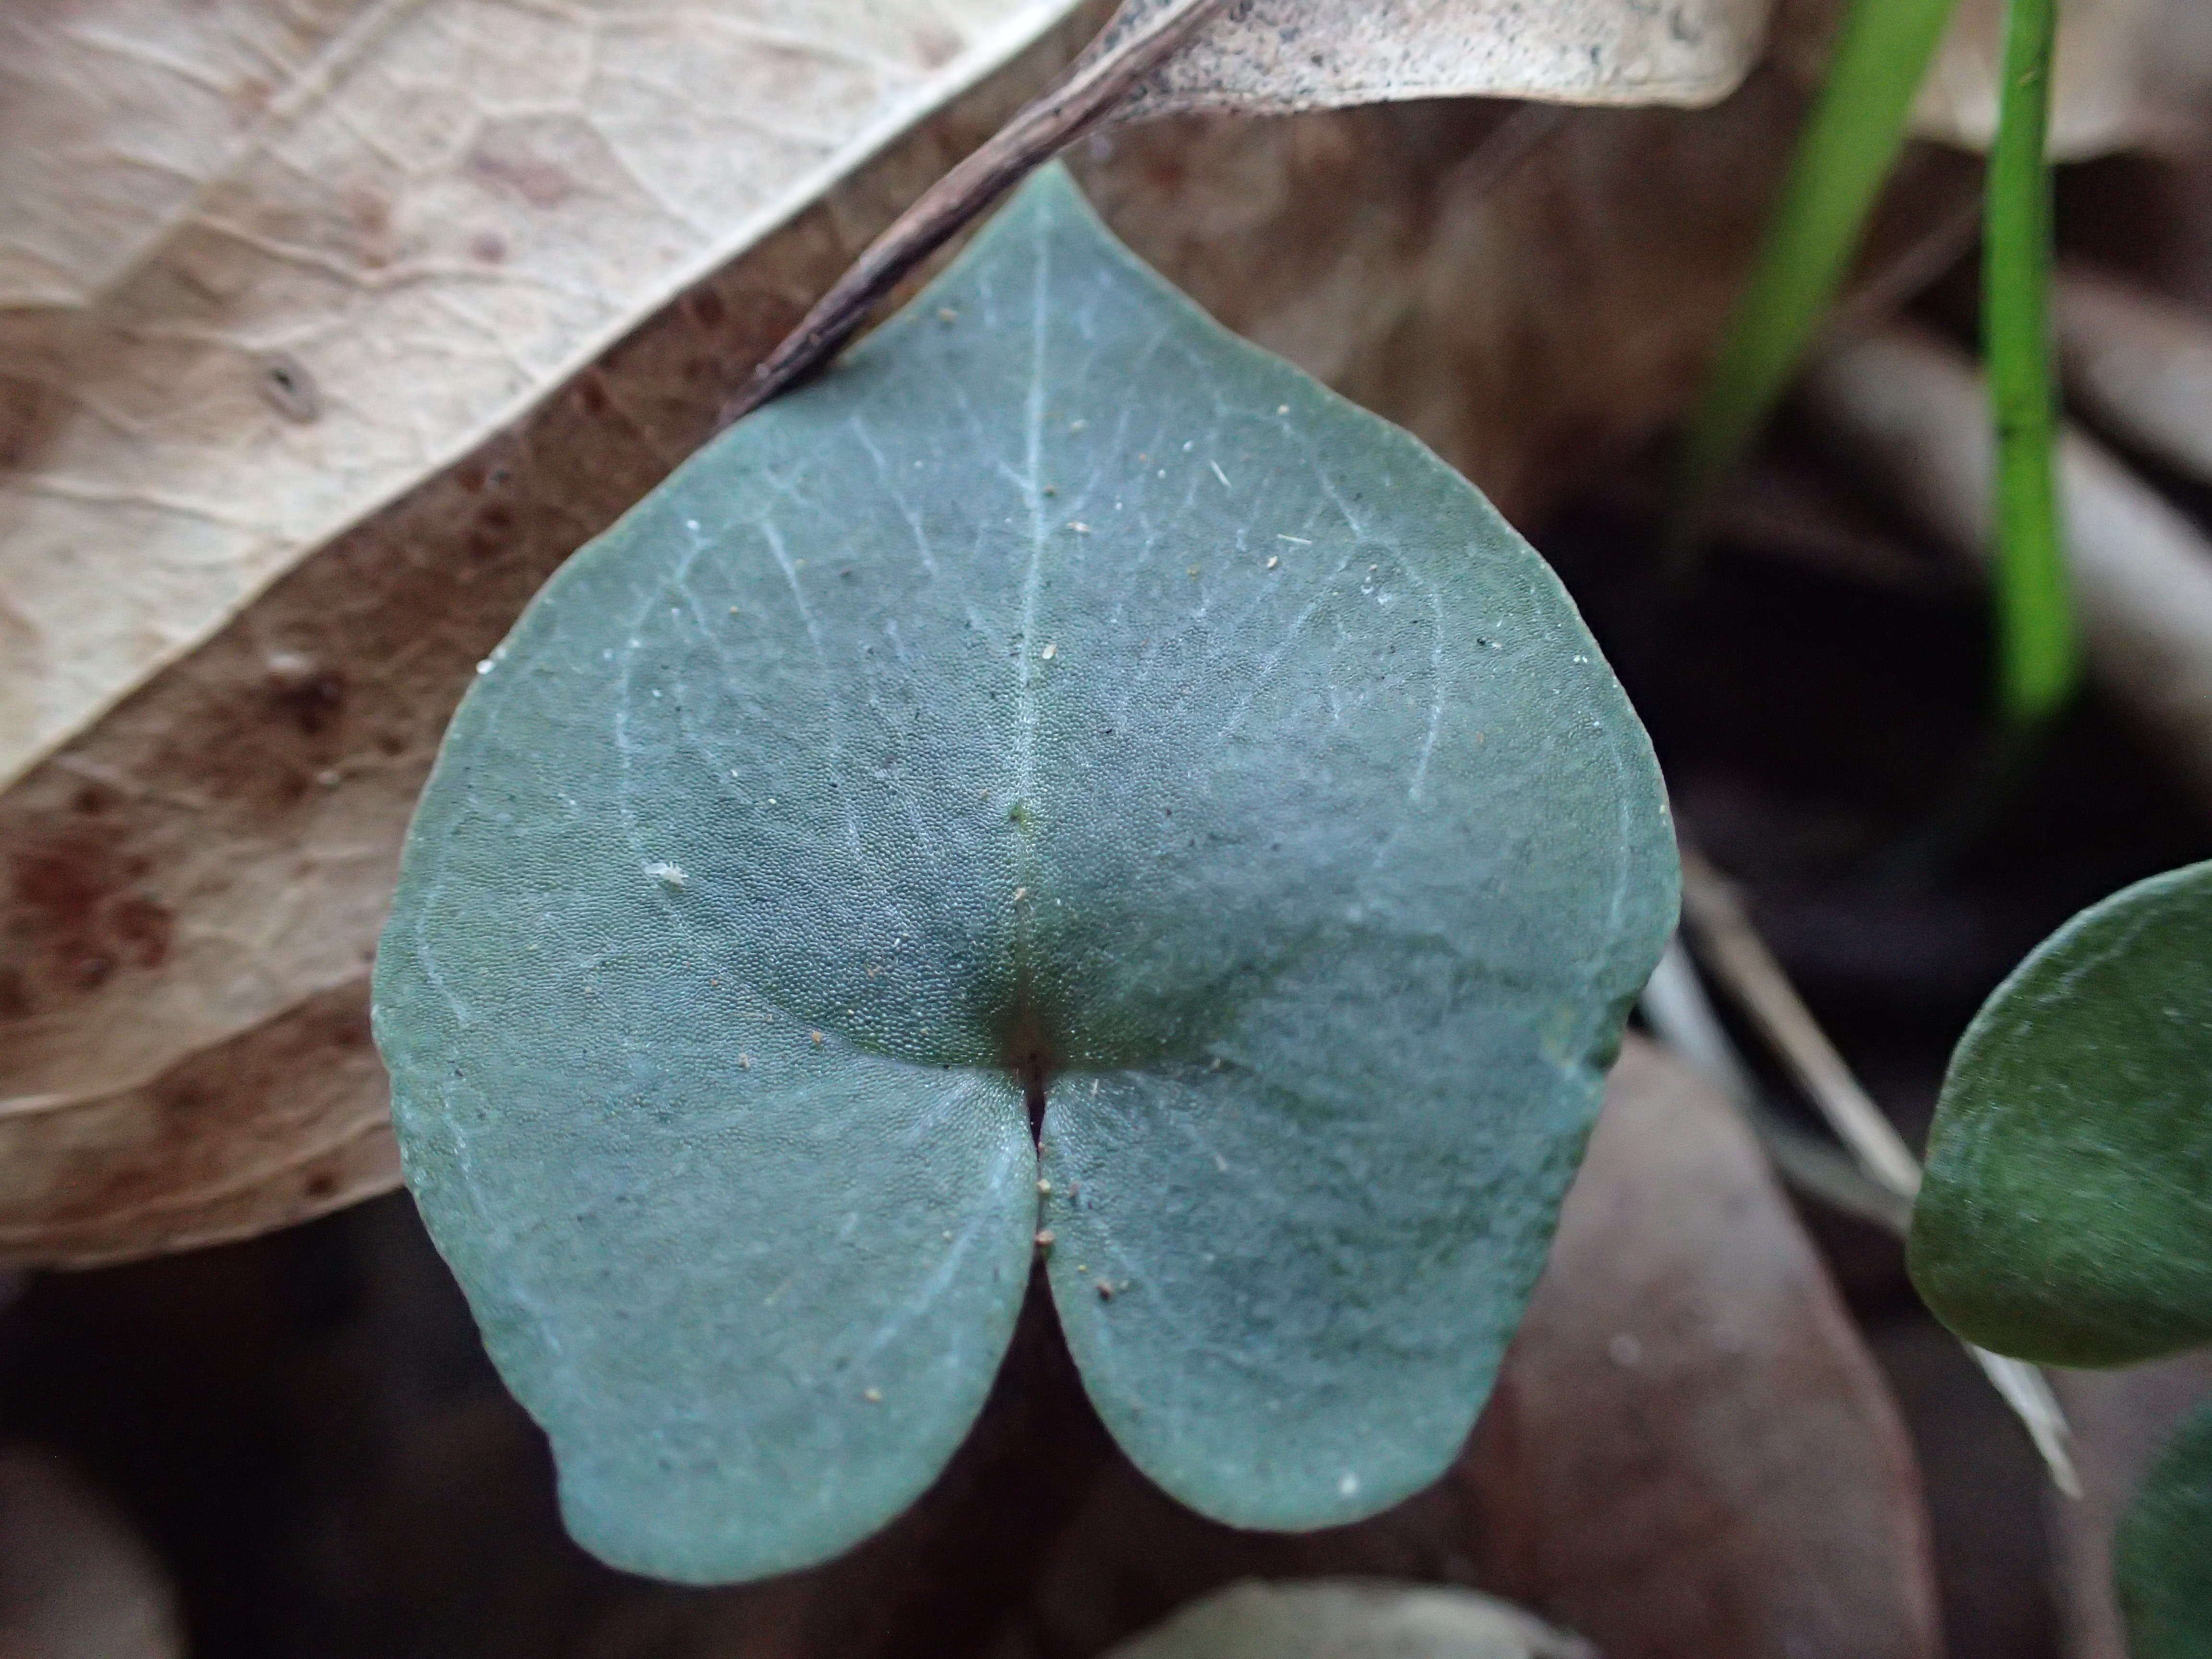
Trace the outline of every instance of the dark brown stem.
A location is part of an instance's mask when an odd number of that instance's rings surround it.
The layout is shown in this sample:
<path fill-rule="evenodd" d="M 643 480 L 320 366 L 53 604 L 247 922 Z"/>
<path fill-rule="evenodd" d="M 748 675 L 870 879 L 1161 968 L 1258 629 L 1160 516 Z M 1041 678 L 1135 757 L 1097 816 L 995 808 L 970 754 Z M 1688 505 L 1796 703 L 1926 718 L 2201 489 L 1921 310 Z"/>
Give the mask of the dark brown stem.
<path fill-rule="evenodd" d="M 1137 21 L 1128 18 L 1140 6 L 1126 3 L 1099 36 L 1054 83 L 921 197 L 867 249 L 755 372 L 751 383 L 728 410 L 726 421 L 738 419 L 817 370 L 857 329 L 877 302 L 908 272 L 1042 163 L 1102 123 L 1148 76 L 1170 58 L 1228 0 L 1165 0 Z"/>

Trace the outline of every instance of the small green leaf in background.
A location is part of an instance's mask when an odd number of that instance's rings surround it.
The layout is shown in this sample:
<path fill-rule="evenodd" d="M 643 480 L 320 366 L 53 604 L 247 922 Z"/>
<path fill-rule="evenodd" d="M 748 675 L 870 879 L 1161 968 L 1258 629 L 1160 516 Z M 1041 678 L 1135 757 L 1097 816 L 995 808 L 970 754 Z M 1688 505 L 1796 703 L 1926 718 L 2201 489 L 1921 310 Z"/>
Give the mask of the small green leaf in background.
<path fill-rule="evenodd" d="M 1232 1523 L 1301 1529 L 1370 1515 L 1437 1476 L 1467 1435 L 1537 1275 L 1634 996 L 1674 922 L 1676 868 L 1658 774 L 1644 732 L 1556 578 L 1473 489 L 1412 439 L 1217 326 L 1110 238 L 1061 171 L 1030 183 L 951 272 L 824 378 L 738 423 L 562 570 L 489 662 L 455 720 L 418 812 L 377 969 L 376 1012 L 410 1182 L 514 1390 L 550 1432 L 571 1528 L 614 1564 L 679 1580 L 739 1580 L 822 1559 L 891 1518 L 935 1477 L 975 1415 L 1008 1340 L 1036 1247 L 1092 1400 L 1136 1462 L 1183 1501 Z"/>
<path fill-rule="evenodd" d="M 1999 702 L 2008 722 L 2019 729 L 2037 726 L 2063 706 L 2075 690 L 2080 670 L 2055 465 L 2059 422 L 2049 313 L 2052 239 L 2052 183 L 2046 150 L 2057 0 L 2008 0 L 2002 58 L 1998 125 L 1989 163 L 1984 264 L 1984 334 L 1996 444 L 1996 568 Z"/>
<path fill-rule="evenodd" d="M 2130 1659 L 2212 1659 L 2212 1404 L 2200 1408 L 2160 1457 L 2124 1520 L 2115 1542 L 2117 1589 L 2127 1627 Z"/>
<path fill-rule="evenodd" d="M 1867 218 L 1904 145 L 1908 112 L 1956 0 L 1853 0 L 1841 23 L 1821 89 L 1795 153 L 1782 197 L 1691 422 L 1680 467 L 1675 534 L 1683 546 L 1695 535 L 1701 505 L 1759 434 L 1825 319 L 1858 246 Z"/>
<path fill-rule="evenodd" d="M 1929 1306 L 1961 1336 L 1996 1352 L 2057 1364 L 2105 1365 L 2147 1358 L 2212 1340 L 2212 862 L 2144 880 L 2077 915 L 2033 951 L 1986 1002 L 1955 1050 L 1939 1102 L 1910 1243 L 1911 1274 Z"/>

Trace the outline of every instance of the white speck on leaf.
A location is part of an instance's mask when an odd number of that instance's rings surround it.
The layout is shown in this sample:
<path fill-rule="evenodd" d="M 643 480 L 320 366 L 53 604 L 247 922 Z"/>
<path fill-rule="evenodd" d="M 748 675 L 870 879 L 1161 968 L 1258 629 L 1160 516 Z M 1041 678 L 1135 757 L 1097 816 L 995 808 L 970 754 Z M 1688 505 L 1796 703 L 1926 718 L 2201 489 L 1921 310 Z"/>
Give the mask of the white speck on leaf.
<path fill-rule="evenodd" d="M 645 874 L 671 889 L 680 889 L 685 885 L 688 878 L 684 871 L 676 864 L 660 860 L 645 866 Z"/>

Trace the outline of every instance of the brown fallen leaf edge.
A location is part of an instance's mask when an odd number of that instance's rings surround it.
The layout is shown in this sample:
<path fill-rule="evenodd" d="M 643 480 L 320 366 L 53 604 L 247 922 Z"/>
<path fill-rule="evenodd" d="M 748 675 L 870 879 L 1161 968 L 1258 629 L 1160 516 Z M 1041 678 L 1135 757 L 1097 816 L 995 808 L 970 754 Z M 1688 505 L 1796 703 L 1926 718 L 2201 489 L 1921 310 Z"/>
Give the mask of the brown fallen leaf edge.
<path fill-rule="evenodd" d="M 0 1266 L 82 1267 L 220 1242 L 310 1218 L 398 1183 L 386 1081 L 367 1036 L 367 969 L 404 829 L 459 691 L 550 574 L 710 436 L 723 398 L 867 241 L 1070 57 L 1087 30 L 1062 27 L 884 151 L 744 256 L 659 310 L 566 388 L 476 452 L 301 562 L 220 635 L 156 678 L 0 799 L 0 843 L 12 878 L 0 927 L 14 947 L 0 969 L 0 1032 L 14 1097 L 0 1104 Z M 244 1029 L 191 1008 L 192 982 L 217 987 L 270 964 L 289 977 L 297 1001 L 270 1008 Z M 151 1065 L 114 1076 L 119 1056 L 155 1054 Z"/>

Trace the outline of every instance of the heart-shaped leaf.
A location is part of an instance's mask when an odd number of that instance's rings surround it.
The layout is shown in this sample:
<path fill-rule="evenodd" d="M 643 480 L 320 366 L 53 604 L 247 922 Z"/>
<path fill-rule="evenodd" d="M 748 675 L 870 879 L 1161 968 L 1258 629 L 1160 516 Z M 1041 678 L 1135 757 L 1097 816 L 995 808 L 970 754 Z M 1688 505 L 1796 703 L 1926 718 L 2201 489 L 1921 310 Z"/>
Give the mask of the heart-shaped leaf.
<path fill-rule="evenodd" d="M 2075 916 L 2028 956 L 1984 1005 L 1956 1048 L 1938 1106 L 1910 1243 L 1912 1277 L 1932 1308 L 1962 1336 L 1995 1351 L 2061 1365 L 2127 1364 L 2212 1340 L 2212 862 L 2141 881 Z"/>
<path fill-rule="evenodd" d="M 1655 763 L 1641 730 L 1558 582 L 1474 490 L 1413 440 L 1217 327 L 1115 244 L 1057 169 L 1033 182 L 951 271 L 823 381 L 766 408 L 711 446 L 549 583 L 462 706 L 419 811 L 378 966 L 377 1015 L 411 1182 L 514 1389 L 551 1432 L 571 1527 L 610 1561 L 678 1579 L 739 1579 L 826 1557 L 885 1521 L 927 1486 L 974 1417 L 1008 1337 L 1037 1239 L 1071 1343 L 1100 1413 L 1142 1467 L 1186 1503 L 1241 1524 L 1302 1528 L 1370 1514 L 1436 1476 L 1465 1437 L 1540 1267 L 1626 1012 L 1674 919 L 1675 864 Z"/>
<path fill-rule="evenodd" d="M 2115 1548 L 2117 1587 L 2127 1626 L 2131 1659 L 2203 1659 L 2212 1651 L 2212 1405 L 2202 1407 L 2156 1462 L 2118 1532 Z"/>

